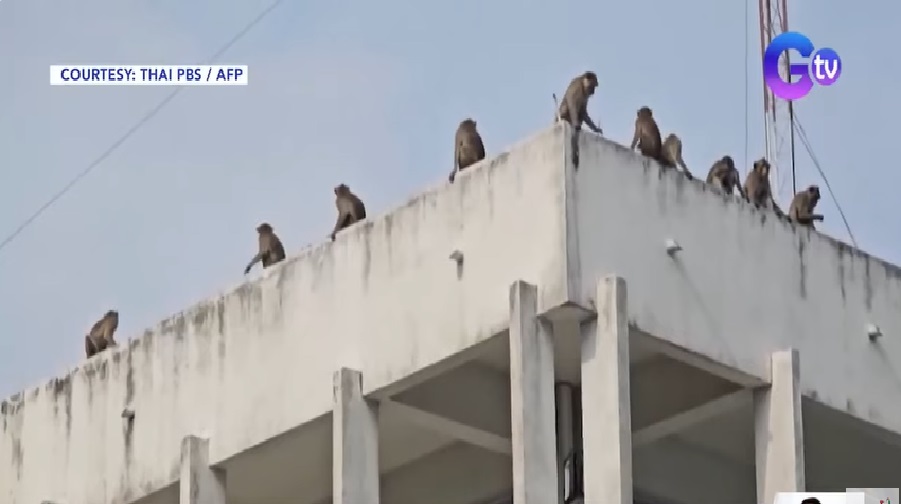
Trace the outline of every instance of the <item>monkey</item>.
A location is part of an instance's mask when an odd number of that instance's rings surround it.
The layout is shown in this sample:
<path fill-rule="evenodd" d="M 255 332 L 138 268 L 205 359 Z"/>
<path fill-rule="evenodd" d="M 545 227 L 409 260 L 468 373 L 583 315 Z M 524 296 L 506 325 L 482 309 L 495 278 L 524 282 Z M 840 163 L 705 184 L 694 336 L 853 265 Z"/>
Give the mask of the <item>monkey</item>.
<path fill-rule="evenodd" d="M 814 221 L 823 221 L 824 217 L 819 214 L 814 214 L 813 211 L 820 198 L 820 193 L 817 185 L 811 185 L 806 189 L 798 193 L 794 196 L 789 209 L 789 219 L 794 222 L 815 229 Z"/>
<path fill-rule="evenodd" d="M 679 167 L 683 173 L 689 180 L 695 179 L 688 169 L 682 157 L 682 141 L 676 134 L 672 133 L 665 138 L 662 146 L 660 162 L 666 168 L 674 168 Z"/>
<path fill-rule="evenodd" d="M 85 337 L 85 345 L 86 357 L 90 358 L 108 348 L 117 346 L 117 342 L 114 339 L 114 334 L 118 327 L 119 316 L 117 311 L 110 310 L 105 313 L 103 317 L 93 324 L 89 332 Z"/>
<path fill-rule="evenodd" d="M 661 162 L 661 136 L 657 124 L 653 117 L 651 109 L 645 105 L 637 110 L 637 116 L 635 122 L 635 129 L 632 142 L 630 148 L 634 150 L 637 146 L 642 155 L 646 156 Z"/>
<path fill-rule="evenodd" d="M 274 232 L 270 224 L 264 222 L 257 227 L 259 248 L 257 253 L 250 261 L 247 265 L 244 271 L 245 275 L 249 273 L 253 266 L 261 262 L 264 269 L 276 264 L 285 259 L 286 255 L 282 242 Z"/>
<path fill-rule="evenodd" d="M 449 182 L 453 183 L 457 172 L 467 168 L 485 158 L 485 151 L 483 141 L 477 129 L 476 121 L 468 117 L 460 123 L 455 134 L 454 161 L 454 166 L 449 176 Z"/>
<path fill-rule="evenodd" d="M 572 153 L 574 166 L 577 170 L 579 163 L 578 137 L 583 122 L 595 133 L 602 135 L 602 131 L 589 116 L 587 109 L 588 100 L 594 93 L 599 83 L 596 74 L 591 71 L 587 71 L 571 80 L 566 90 L 557 112 L 555 120 L 568 122 L 573 129 L 571 140 Z"/>
<path fill-rule="evenodd" d="M 769 176 L 771 168 L 770 164 L 765 158 L 761 158 L 753 163 L 752 169 L 748 174 L 745 181 L 744 190 L 746 199 L 758 208 L 764 207 L 772 209 L 778 216 L 783 217 L 783 213 L 773 198 Z"/>
<path fill-rule="evenodd" d="M 727 194 L 732 195 L 736 190 L 742 198 L 747 198 L 741 184 L 739 172 L 735 166 L 733 158 L 729 155 L 725 155 L 713 164 L 707 176 L 706 182 Z"/>
<path fill-rule="evenodd" d="M 334 192 L 336 196 L 336 205 L 338 212 L 337 220 L 330 239 L 334 242 L 337 232 L 350 226 L 366 218 L 366 212 L 364 203 L 350 190 L 348 186 L 343 183 L 334 188 Z"/>

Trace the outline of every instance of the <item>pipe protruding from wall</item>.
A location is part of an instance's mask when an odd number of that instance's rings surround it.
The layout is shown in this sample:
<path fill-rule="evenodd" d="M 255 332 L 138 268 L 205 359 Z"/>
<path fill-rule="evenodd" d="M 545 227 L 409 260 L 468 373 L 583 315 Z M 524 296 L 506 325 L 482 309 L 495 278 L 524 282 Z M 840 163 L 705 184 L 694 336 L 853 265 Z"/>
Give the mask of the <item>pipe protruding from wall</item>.
<path fill-rule="evenodd" d="M 456 266 L 456 275 L 458 280 L 462 279 L 463 273 L 463 265 L 464 257 L 463 253 L 459 250 L 455 250 L 450 254 L 449 258 L 455 262 Z"/>
<path fill-rule="evenodd" d="M 876 325 L 870 322 L 867 327 L 867 333 L 869 338 L 871 342 L 874 342 L 883 336 L 880 328 Z"/>
<path fill-rule="evenodd" d="M 674 239 L 670 238 L 665 241 L 666 253 L 672 256 L 683 249 Z"/>

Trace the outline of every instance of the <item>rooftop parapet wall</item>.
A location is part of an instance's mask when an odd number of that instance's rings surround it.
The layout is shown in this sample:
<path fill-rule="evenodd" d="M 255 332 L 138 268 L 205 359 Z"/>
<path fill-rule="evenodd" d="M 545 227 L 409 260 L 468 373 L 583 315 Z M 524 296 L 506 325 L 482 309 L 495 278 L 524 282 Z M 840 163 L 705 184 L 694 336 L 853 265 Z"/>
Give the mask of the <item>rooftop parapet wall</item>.
<path fill-rule="evenodd" d="M 613 271 L 625 278 L 629 286 L 631 315 L 639 328 L 769 382 L 769 352 L 789 347 L 798 347 L 801 357 L 801 378 L 805 393 L 829 405 L 901 434 L 901 269 L 819 233 L 786 222 L 735 197 L 719 194 L 700 181 L 690 181 L 675 172 L 661 172 L 657 165 L 623 147 L 592 135 L 581 135 L 581 167 L 570 174 L 570 227 L 579 231 L 571 236 L 574 277 L 582 304 L 590 302 L 598 278 Z M 867 324 L 876 323 L 885 335 L 875 343 L 868 340 Z M 673 257 L 667 255 L 664 243 L 671 238 L 684 248 Z M 696 176 L 706 176 L 706 167 L 694 166 Z"/>
<path fill-rule="evenodd" d="M 263 273 L 262 277 L 177 315 L 117 351 L 100 354 L 67 375 L 5 401 L 0 410 L 0 503 L 27 504 L 49 500 L 69 504 L 125 503 L 177 480 L 180 441 L 185 434 L 209 435 L 213 464 L 331 410 L 333 372 L 340 364 L 362 370 L 367 394 L 455 353 L 507 327 L 509 285 L 520 278 L 538 286 L 540 312 L 570 301 L 589 306 L 599 277 L 613 272 L 627 278 L 633 321 L 648 332 L 767 380 L 769 351 L 794 346 L 801 350 L 803 386 L 809 395 L 901 433 L 901 340 L 901 274 L 897 269 L 817 233 L 799 229 L 673 173 L 661 173 L 658 167 L 624 148 L 590 134 L 581 135 L 581 164 L 578 172 L 568 163 L 569 129 L 561 124 L 510 150 L 463 172 L 455 184 L 428 191 L 389 213 L 343 231 L 335 243 L 323 243 Z M 871 344 L 864 330 L 868 321 L 880 325 L 886 337 Z M 684 247 L 674 258 L 667 255 L 663 243 L 672 237 Z M 449 256 L 456 249 L 465 254 L 462 276 Z M 136 413 L 132 424 L 120 418 L 125 407 Z"/>
<path fill-rule="evenodd" d="M 2 402 L 0 432 L 0 503 L 31 504 L 48 500 L 72 504 L 120 503 L 129 501 L 177 481 L 180 441 L 185 434 L 210 435 L 210 460 L 215 463 L 332 410 L 332 372 L 342 364 L 362 370 L 367 394 L 455 353 L 507 327 L 509 316 L 508 287 L 519 278 L 540 286 L 539 303 L 542 310 L 564 302 L 564 186 L 560 175 L 564 150 L 560 128 L 554 128 L 459 175 L 455 184 L 423 193 L 400 208 L 340 233 L 336 242 L 320 244 L 263 273 L 263 277 L 175 316 L 115 351 L 105 352 L 64 376 Z M 462 276 L 449 256 L 457 248 L 465 254 Z M 136 414 L 131 424 L 120 416 L 126 407 Z"/>

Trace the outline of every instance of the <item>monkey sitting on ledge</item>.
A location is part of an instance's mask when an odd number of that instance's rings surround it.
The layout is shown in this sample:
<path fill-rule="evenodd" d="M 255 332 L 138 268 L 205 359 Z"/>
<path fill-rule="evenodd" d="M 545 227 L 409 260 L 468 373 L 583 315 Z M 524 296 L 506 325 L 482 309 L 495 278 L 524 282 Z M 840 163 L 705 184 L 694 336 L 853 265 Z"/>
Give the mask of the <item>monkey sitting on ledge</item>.
<path fill-rule="evenodd" d="M 361 199 L 354 194 L 347 185 L 343 183 L 335 187 L 334 191 L 336 198 L 335 202 L 338 213 L 336 224 L 330 236 L 331 240 L 334 241 L 338 232 L 366 218 L 366 211 L 365 206 Z"/>
<path fill-rule="evenodd" d="M 118 312 L 114 310 L 108 310 L 101 319 L 94 323 L 87 336 L 85 336 L 85 345 L 86 357 L 89 358 L 111 347 L 116 347 L 117 343 L 114 339 L 114 334 L 117 329 L 119 320 Z"/>
<path fill-rule="evenodd" d="M 813 211 L 817 204 L 820 198 L 820 192 L 817 185 L 811 185 L 806 189 L 796 194 L 793 199 L 789 211 L 789 219 L 793 222 L 815 229 L 814 221 L 823 221 L 824 217 L 819 214 L 814 214 Z"/>
<path fill-rule="evenodd" d="M 454 166 L 449 176 L 449 182 L 453 183 L 457 172 L 461 171 L 478 162 L 485 158 L 485 148 L 481 137 L 478 131 L 476 122 L 472 118 L 467 118 L 460 123 L 455 135 L 454 162 Z"/>
<path fill-rule="evenodd" d="M 261 262 L 264 269 L 276 264 L 285 259 L 286 255 L 282 243 L 269 223 L 262 223 L 257 227 L 258 237 L 258 252 L 250 261 L 245 268 L 244 275 L 248 274 L 254 265 Z"/>

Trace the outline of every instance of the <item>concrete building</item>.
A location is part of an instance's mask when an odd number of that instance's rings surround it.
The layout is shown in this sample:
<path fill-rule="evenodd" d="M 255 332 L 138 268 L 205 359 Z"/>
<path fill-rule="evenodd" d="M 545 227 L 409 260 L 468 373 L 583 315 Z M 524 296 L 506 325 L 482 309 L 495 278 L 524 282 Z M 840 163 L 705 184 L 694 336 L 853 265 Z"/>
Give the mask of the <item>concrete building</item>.
<path fill-rule="evenodd" d="M 0 504 L 117 504 L 546 504 L 582 494 L 587 504 L 746 504 L 773 501 L 774 492 L 901 486 L 901 270 L 814 231 L 802 229 L 646 160 L 618 145 L 584 132 L 579 170 L 572 168 L 568 126 L 558 125 L 462 173 L 455 183 L 427 191 L 387 214 L 373 218 L 262 273 L 260 277 L 169 318 L 140 337 L 82 363 L 70 373 L 3 401 L 0 440 Z"/>

